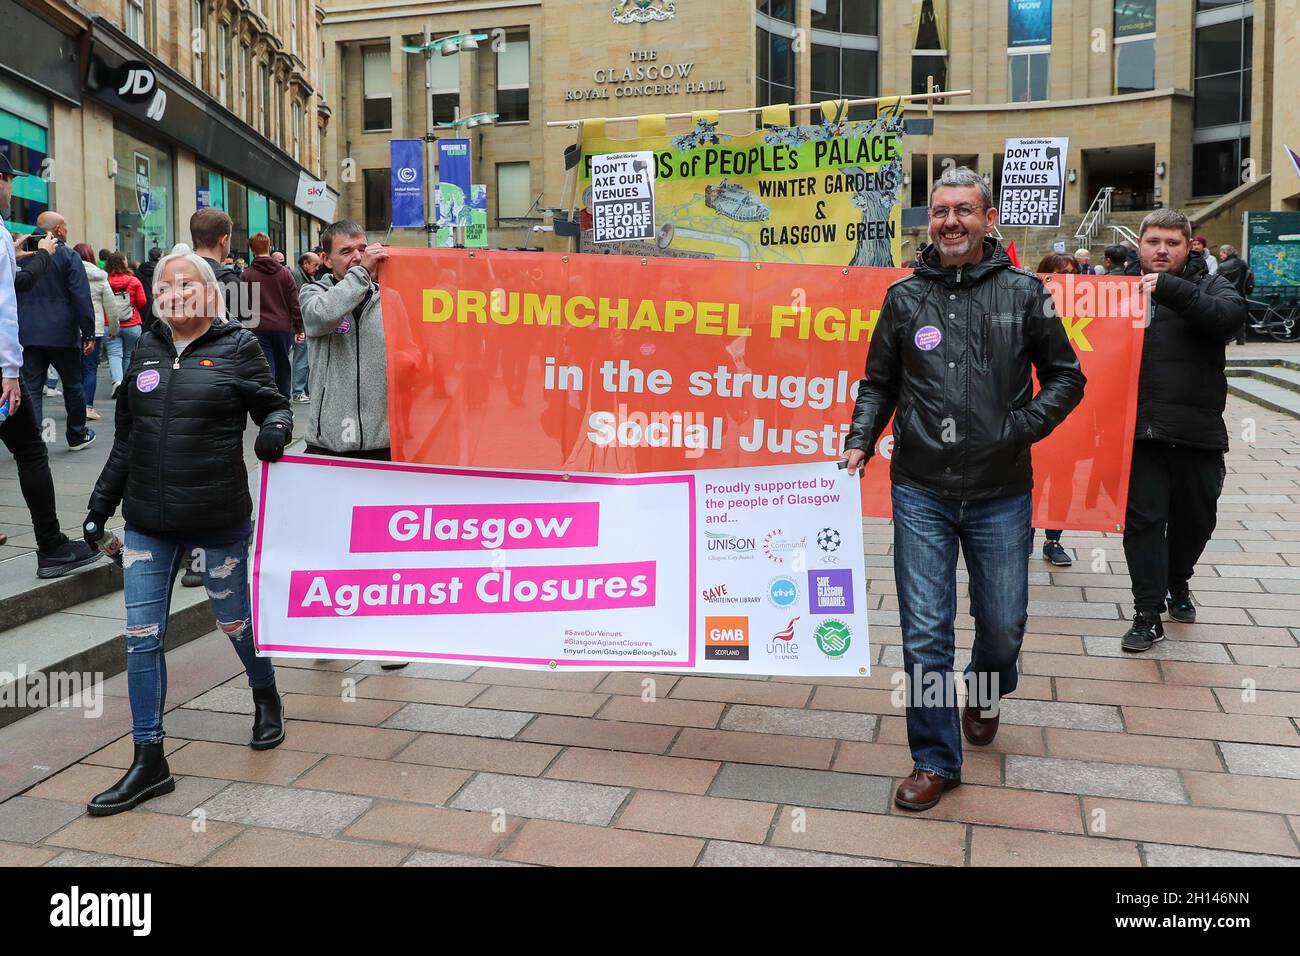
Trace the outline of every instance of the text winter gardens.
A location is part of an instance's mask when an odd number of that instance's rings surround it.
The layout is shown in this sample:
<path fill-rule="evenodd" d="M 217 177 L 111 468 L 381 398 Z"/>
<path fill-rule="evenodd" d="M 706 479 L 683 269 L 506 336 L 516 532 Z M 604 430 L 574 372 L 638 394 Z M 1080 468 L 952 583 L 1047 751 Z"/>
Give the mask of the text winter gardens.
<path fill-rule="evenodd" d="M 655 604 L 655 562 L 649 561 L 502 568 L 482 567 L 301 570 L 290 572 L 289 617 L 370 616 L 493 613 L 548 610 L 581 610 L 650 607 Z M 353 506 L 349 549 L 351 553 L 464 552 L 492 553 L 507 550 L 596 547 L 599 543 L 599 504 L 595 502 L 405 505 Z"/>

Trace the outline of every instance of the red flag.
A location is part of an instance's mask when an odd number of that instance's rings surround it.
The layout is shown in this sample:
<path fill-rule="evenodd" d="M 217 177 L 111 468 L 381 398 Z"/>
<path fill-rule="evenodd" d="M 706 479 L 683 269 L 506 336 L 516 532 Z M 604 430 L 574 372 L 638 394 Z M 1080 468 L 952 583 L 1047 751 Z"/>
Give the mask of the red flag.
<path fill-rule="evenodd" d="M 1015 246 L 1014 241 L 1008 241 L 1005 246 L 1007 254 L 1014 266 L 1019 267 L 1020 263 Z"/>

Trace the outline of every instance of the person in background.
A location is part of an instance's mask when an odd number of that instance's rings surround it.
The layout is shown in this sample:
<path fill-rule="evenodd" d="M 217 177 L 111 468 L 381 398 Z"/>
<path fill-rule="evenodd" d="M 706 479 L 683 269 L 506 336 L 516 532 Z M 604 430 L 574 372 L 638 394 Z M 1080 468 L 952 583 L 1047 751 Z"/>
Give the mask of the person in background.
<path fill-rule="evenodd" d="M 304 284 L 300 292 L 301 315 L 311 353 L 311 393 L 317 397 L 306 431 L 307 453 L 359 459 L 391 461 L 388 415 L 387 362 L 383 317 L 376 273 L 389 255 L 382 244 L 368 242 L 364 228 L 351 220 L 342 220 L 329 225 L 320 235 L 325 251 L 324 263 L 315 281 Z M 380 665 L 389 671 L 407 666 L 403 662 Z"/>
<path fill-rule="evenodd" d="M 295 334 L 292 359 L 293 371 L 293 394 L 292 401 L 296 403 L 309 403 L 309 371 L 310 367 L 306 337 L 305 332 Z M 305 283 L 314 281 L 319 272 L 321 265 L 321 258 L 311 251 L 300 256 L 297 267 L 291 271 L 299 292 Z"/>
<path fill-rule="evenodd" d="M 1128 259 L 1128 249 L 1122 245 L 1117 244 L 1107 246 L 1104 251 L 1104 275 L 1123 275 Z"/>
<path fill-rule="evenodd" d="M 1213 275 L 1217 273 L 1218 267 L 1217 259 L 1208 252 L 1208 243 L 1205 237 L 1200 234 L 1192 238 L 1190 245 L 1191 255 L 1200 257 L 1204 262 L 1205 268 L 1208 274 Z"/>
<path fill-rule="evenodd" d="M 279 250 L 276 250 L 271 253 L 271 256 L 279 265 L 287 267 L 287 261 L 283 252 Z"/>
<path fill-rule="evenodd" d="M 944 170 L 930 192 L 929 244 L 921 252 L 922 266 L 889 286 L 870 345 L 844 450 L 849 474 L 860 474 L 892 416 L 895 440 L 890 465 L 894 522 L 894 562 L 906 683 L 906 723 L 914 770 L 895 790 L 894 805 L 913 811 L 927 810 L 961 782 L 963 734 L 972 745 L 989 746 L 998 732 L 1000 699 L 1015 690 L 1030 598 L 1025 550 L 1031 541 L 1032 445 L 1048 436 L 1081 401 L 1086 379 L 1042 279 L 1014 266 L 990 232 L 997 218 L 989 183 L 966 166 Z M 959 555 L 965 557 L 976 637 L 966 676 L 966 706 L 959 708 L 953 677 L 957 599 L 956 568 Z M 994 326 L 984 323 L 989 313 L 1008 317 Z M 955 424 L 956 441 L 945 440 Z"/>
<path fill-rule="evenodd" d="M 106 261 L 110 250 L 102 248 L 98 250 L 96 263 L 100 269 L 106 269 Z"/>
<path fill-rule="evenodd" d="M 1254 289 L 1254 276 L 1247 263 L 1239 257 L 1236 248 L 1230 244 L 1224 244 L 1218 249 L 1219 273 L 1230 282 L 1243 299 L 1248 299 Z M 1235 340 L 1238 345 L 1245 345 L 1248 322 L 1244 322 L 1238 330 Z"/>
<path fill-rule="evenodd" d="M 134 272 L 139 279 L 145 292 L 146 302 L 141 311 L 143 330 L 151 327 L 155 317 L 153 312 L 152 291 L 157 264 L 162 254 L 162 250 L 156 245 L 151 248 L 145 261 Z"/>
<path fill-rule="evenodd" d="M 1124 652 L 1142 653 L 1165 638 L 1160 614 L 1167 608 L 1172 621 L 1194 623 L 1197 611 L 1188 586 L 1196 565 L 1216 526 L 1218 500 L 1226 475 L 1224 456 L 1230 446 L 1223 416 L 1226 404 L 1225 345 L 1247 318 L 1246 304 L 1227 277 L 1208 274 L 1204 258 L 1190 253 L 1191 225 L 1184 213 L 1166 207 L 1149 214 L 1141 224 L 1142 287 L 1153 303 L 1144 337 L 1139 374 L 1134 442 L 1123 541 L 1134 601 L 1133 623 L 1121 640 Z"/>
<path fill-rule="evenodd" d="M 112 252 L 107 259 L 108 282 L 117 301 L 119 328 L 116 346 L 110 338 L 108 349 L 111 376 L 113 383 L 111 398 L 117 399 L 125 371 L 130 367 L 134 350 L 144 330 L 141 311 L 145 306 L 147 300 L 141 281 L 129 272 L 126 258 L 122 252 Z M 129 304 L 130 312 L 128 317 L 125 309 Z"/>
<path fill-rule="evenodd" d="M 250 599 L 249 551 L 252 507 L 244 458 L 244 431 L 249 417 L 259 428 L 254 447 L 258 459 L 272 463 L 281 457 L 294 424 L 287 401 L 276 389 L 255 337 L 239 323 L 224 319 L 224 293 L 204 259 L 178 244 L 155 271 L 159 322 L 142 337 L 118 397 L 114 446 L 90 497 L 83 533 L 86 543 L 98 546 L 109 518 L 122 506 L 125 525 L 123 552 L 128 694 L 132 713 L 133 762 L 116 784 L 91 799 L 86 810 L 93 816 L 114 815 L 176 788 L 163 752 L 167 673 L 164 651 L 173 581 L 190 547 L 204 551 L 203 579 L 214 615 L 244 666 L 252 692 L 254 719 L 250 745 L 255 750 L 273 749 L 285 740 L 284 716 L 271 659 L 256 654 Z"/>
<path fill-rule="evenodd" d="M 291 397 L 293 373 L 290 355 L 294 337 L 303 333 L 297 285 L 289 271 L 270 255 L 270 236 L 260 231 L 249 238 L 249 245 L 254 258 L 252 265 L 241 273 L 242 301 L 249 304 L 252 314 L 248 327 L 253 330 L 265 354 L 274 379 L 287 400 Z"/>
<path fill-rule="evenodd" d="M 93 405 L 96 393 L 98 368 L 105 334 L 116 334 L 116 300 L 109 285 L 107 273 L 94 263 L 94 250 L 85 242 L 74 245 L 74 250 L 82 259 L 90 288 L 92 306 L 95 313 L 96 340 L 92 352 L 84 357 L 83 370 L 83 391 L 85 398 L 87 420 L 99 420 L 101 416 Z"/>
<path fill-rule="evenodd" d="M 1142 267 L 1138 249 L 1125 240 L 1125 245 L 1127 252 L 1127 260 L 1125 265 L 1124 274 L 1131 276 L 1142 276 Z"/>
<path fill-rule="evenodd" d="M 20 492 L 29 512 L 36 541 L 38 579 L 59 577 L 99 559 L 99 552 L 82 541 L 71 542 L 61 531 L 46 443 L 26 397 L 22 375 L 24 362 L 17 311 L 17 294 L 35 287 L 58 250 L 57 237 L 48 233 L 37 241 L 19 269 L 12 239 L 3 218 L 10 211 L 14 178 L 29 174 L 14 169 L 5 153 L 0 153 L 0 407 L 8 406 L 0 426 L 0 440 L 14 457 Z"/>
<path fill-rule="evenodd" d="M 1046 256 L 1041 260 L 1036 271 L 1041 274 L 1082 274 L 1084 265 L 1077 258 L 1066 254 L 1054 253 Z M 1059 529 L 1046 529 L 1045 534 L 1045 542 L 1043 548 L 1043 557 L 1056 567 L 1068 567 L 1072 565 L 1072 556 L 1062 547 L 1061 540 L 1063 531 Z M 1031 531 L 1030 556 L 1034 549 L 1034 539 Z M 1087 253 L 1087 249 L 1079 251 Z"/>
<path fill-rule="evenodd" d="M 1090 257 L 1090 250 L 1084 247 L 1080 247 L 1075 251 L 1074 258 L 1078 266 L 1078 273 L 1085 275 L 1101 274 L 1101 269 L 1091 266 Z"/>
<path fill-rule="evenodd" d="M 53 211 L 45 211 L 37 219 L 37 229 L 56 238 L 58 245 L 48 267 L 32 287 L 18 292 L 18 315 L 24 355 L 24 376 L 32 412 L 38 424 L 43 422 L 42 398 L 48 368 L 53 365 L 63 383 L 63 400 L 67 416 L 66 437 L 70 450 L 81 451 L 95 440 L 95 431 L 87 427 L 82 379 L 83 359 L 94 347 L 95 323 L 89 285 L 81 258 L 66 244 L 67 226 L 63 216 Z"/>

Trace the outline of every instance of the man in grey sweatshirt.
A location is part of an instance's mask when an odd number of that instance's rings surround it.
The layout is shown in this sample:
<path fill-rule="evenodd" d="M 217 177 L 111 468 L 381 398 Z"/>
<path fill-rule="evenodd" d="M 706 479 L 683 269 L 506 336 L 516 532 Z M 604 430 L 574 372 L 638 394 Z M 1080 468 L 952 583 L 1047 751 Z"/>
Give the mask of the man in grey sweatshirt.
<path fill-rule="evenodd" d="M 315 401 L 305 434 L 308 453 L 377 460 L 390 460 L 385 339 L 379 291 L 375 278 L 380 264 L 389 256 L 385 246 L 368 242 L 361 225 L 344 219 L 329 226 L 320 234 L 325 260 L 314 281 L 304 283 L 299 293 L 302 320 L 309 348 L 310 392 Z"/>

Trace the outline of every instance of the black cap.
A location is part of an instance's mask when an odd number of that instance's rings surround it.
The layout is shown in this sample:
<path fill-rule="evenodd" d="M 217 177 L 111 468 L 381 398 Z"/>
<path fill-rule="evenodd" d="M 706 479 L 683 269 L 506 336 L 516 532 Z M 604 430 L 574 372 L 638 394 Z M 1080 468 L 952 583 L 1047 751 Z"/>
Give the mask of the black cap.
<path fill-rule="evenodd" d="M 28 175 L 28 173 L 14 169 L 6 153 L 0 152 L 0 175 L 11 176 L 23 176 Z"/>

